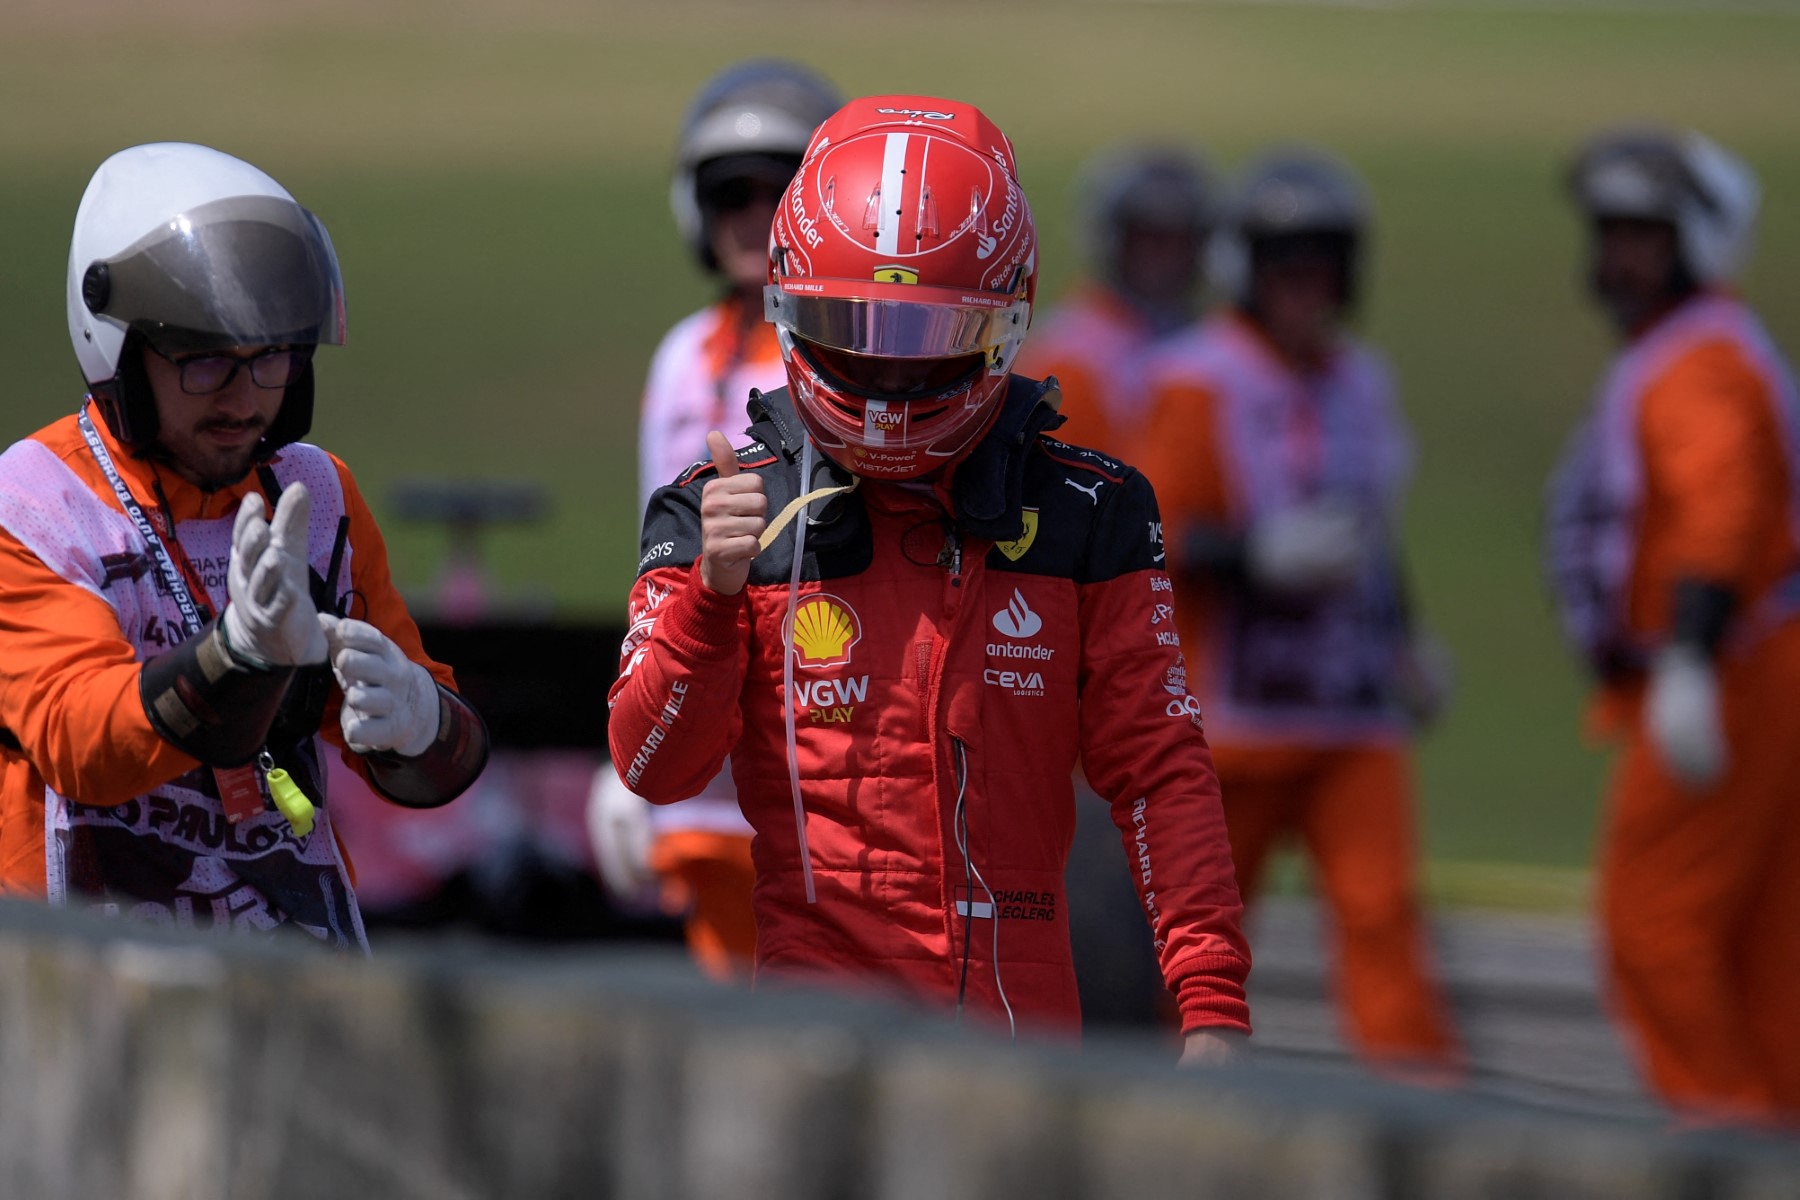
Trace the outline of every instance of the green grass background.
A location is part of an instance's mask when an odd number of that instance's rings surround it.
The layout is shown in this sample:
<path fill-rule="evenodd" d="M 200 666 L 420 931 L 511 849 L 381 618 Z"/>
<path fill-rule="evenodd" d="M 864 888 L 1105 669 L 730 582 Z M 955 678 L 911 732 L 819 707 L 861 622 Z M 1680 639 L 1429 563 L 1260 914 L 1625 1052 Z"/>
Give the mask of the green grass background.
<path fill-rule="evenodd" d="M 554 492 L 554 520 L 490 538 L 491 563 L 513 593 L 548 595 L 566 615 L 618 616 L 634 565 L 634 415 L 644 369 L 657 336 L 709 294 L 676 242 L 665 199 L 677 114 L 709 73 L 745 54 L 784 54 L 817 64 L 849 92 L 915 91 L 977 102 L 1013 136 L 1044 241 L 1041 296 L 1053 297 L 1072 280 L 1067 185 L 1081 158 L 1121 134 L 1187 139 L 1230 166 L 1270 139 L 1323 141 L 1350 157 L 1368 175 L 1380 212 L 1364 326 L 1394 357 L 1422 455 L 1406 530 L 1423 606 L 1460 661 L 1459 703 L 1422 751 L 1427 843 L 1439 892 L 1459 899 L 1566 903 L 1591 849 L 1604 759 L 1576 735 L 1582 684 L 1559 645 L 1534 561 L 1540 485 L 1610 346 L 1578 290 L 1579 232 L 1558 188 L 1572 144 L 1602 123 L 1641 116 L 1697 125 L 1737 148 L 1761 171 L 1767 195 L 1759 256 L 1747 286 L 1783 344 L 1800 348 L 1800 15 L 1786 6 L 1447 3 L 1363 7 L 991 0 L 980 3 L 618 3 L 274 0 L 10 0 L 0 18 L 0 347 L 8 440 L 74 407 L 81 391 L 61 307 L 68 229 L 87 175 L 112 150 L 156 138 L 205 141 L 267 168 L 328 221 L 348 277 L 352 344 L 323 354 L 317 438 L 351 462 L 380 516 L 392 481 L 415 474 L 534 478 Z M 444 545 L 441 532 L 387 522 L 398 576 L 417 587 L 429 583 Z"/>

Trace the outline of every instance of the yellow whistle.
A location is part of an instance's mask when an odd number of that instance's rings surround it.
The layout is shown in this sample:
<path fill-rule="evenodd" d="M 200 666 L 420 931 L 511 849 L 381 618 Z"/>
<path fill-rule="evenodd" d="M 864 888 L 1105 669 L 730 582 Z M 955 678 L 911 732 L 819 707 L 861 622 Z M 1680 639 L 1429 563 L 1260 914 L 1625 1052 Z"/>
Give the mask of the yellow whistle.
<path fill-rule="evenodd" d="M 285 816 L 298 836 L 307 836 L 314 828 L 314 806 L 286 770 L 278 767 L 267 771 L 266 777 L 271 797 L 278 810 Z"/>

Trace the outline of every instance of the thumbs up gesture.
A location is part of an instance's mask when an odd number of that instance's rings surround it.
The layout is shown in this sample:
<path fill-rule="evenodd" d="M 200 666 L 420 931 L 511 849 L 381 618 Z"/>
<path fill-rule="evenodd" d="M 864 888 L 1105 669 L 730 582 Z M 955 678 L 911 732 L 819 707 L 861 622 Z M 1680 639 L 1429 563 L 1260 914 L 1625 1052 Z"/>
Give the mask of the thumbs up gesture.
<path fill-rule="evenodd" d="M 719 430 L 707 433 L 707 447 L 718 474 L 704 485 L 701 501 L 701 580 L 706 587 L 725 596 L 740 593 L 747 582 L 750 561 L 760 552 L 759 537 L 766 526 L 767 501 L 761 476 L 742 473 L 730 443 Z"/>

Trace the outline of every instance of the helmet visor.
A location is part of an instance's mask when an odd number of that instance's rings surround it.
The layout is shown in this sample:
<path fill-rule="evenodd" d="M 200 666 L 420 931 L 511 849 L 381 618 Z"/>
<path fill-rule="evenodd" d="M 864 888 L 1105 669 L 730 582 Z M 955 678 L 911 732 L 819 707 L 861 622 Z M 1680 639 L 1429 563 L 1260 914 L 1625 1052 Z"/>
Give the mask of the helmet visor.
<path fill-rule="evenodd" d="M 1660 133 L 1646 132 L 1602 138 L 1584 149 L 1574 164 L 1570 181 L 1577 200 L 1592 216 L 1674 220 L 1692 203 L 1708 204 L 1706 191 L 1694 177 L 1674 143 Z"/>
<path fill-rule="evenodd" d="M 779 283 L 765 288 L 765 318 L 795 337 L 818 346 L 873 358 L 952 358 L 972 354 L 987 355 L 1022 332 L 1027 317 L 1025 303 L 1012 298 L 909 285 L 859 285 L 867 294 L 851 297 L 793 291 Z M 806 280 L 801 287 L 828 287 L 832 281 Z M 891 290 L 902 295 L 884 296 L 878 293 Z"/>
<path fill-rule="evenodd" d="M 345 314 L 342 282 L 334 249 L 321 222 L 298 204 L 277 197 L 247 196 L 213 201 L 176 216 L 116 256 L 90 268 L 83 288 L 91 309 L 140 331 L 161 349 L 172 352 L 267 344 L 342 344 L 345 338 Z"/>
<path fill-rule="evenodd" d="M 973 380 L 986 364 L 986 356 L 979 354 L 937 359 L 865 357 L 801 341 L 796 343 L 797 351 L 810 357 L 814 365 L 835 388 L 860 397 L 904 401 L 938 396 Z"/>
<path fill-rule="evenodd" d="M 1680 184 L 1674 172 L 1659 169 L 1653 164 L 1621 157 L 1595 164 L 1581 175 L 1577 183 L 1580 202 L 1594 217 L 1616 217 L 1673 220 L 1680 210 Z"/>

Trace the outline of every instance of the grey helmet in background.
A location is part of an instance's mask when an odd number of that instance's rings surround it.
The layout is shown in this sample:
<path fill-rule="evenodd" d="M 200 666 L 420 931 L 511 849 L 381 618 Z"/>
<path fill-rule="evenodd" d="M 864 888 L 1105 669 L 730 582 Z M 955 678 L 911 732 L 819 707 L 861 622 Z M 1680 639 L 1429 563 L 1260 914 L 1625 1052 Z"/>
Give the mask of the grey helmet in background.
<path fill-rule="evenodd" d="M 1748 260 L 1760 201 L 1758 178 L 1742 160 L 1699 132 L 1639 126 L 1611 129 L 1594 136 L 1578 152 L 1569 173 L 1569 187 L 1575 201 L 1590 219 L 1630 218 L 1666 221 L 1675 228 L 1682 266 L 1696 285 L 1715 285 L 1736 280 Z"/>
<path fill-rule="evenodd" d="M 736 179 L 759 179 L 783 188 L 792 177 L 817 126 L 844 104 L 844 98 L 829 81 L 800 65 L 782 60 L 750 60 L 727 68 L 705 83 L 682 118 L 669 199 L 680 235 L 706 270 L 717 271 L 707 226 L 706 197 L 710 190 Z"/>
<path fill-rule="evenodd" d="M 1076 247 L 1093 276 L 1142 306 L 1148 298 L 1135 295 L 1126 271 L 1125 250 L 1127 230 L 1134 226 L 1170 233 L 1191 233 L 1194 237 L 1193 287 L 1181 313 L 1167 314 L 1171 321 L 1185 320 L 1198 308 L 1205 266 L 1207 240 L 1219 215 L 1221 187 L 1216 173 L 1204 157 L 1181 147 L 1146 144 L 1116 146 L 1089 159 L 1076 177 Z"/>
<path fill-rule="evenodd" d="M 158 413 L 141 357 L 145 344 L 168 355 L 251 345 L 343 343 L 345 336 L 344 292 L 336 254 L 322 224 L 271 177 L 252 165 L 208 147 L 184 143 L 157 143 L 128 148 L 102 162 L 86 188 L 75 218 L 67 276 L 67 317 L 72 346 L 100 412 L 119 441 L 139 452 L 155 445 Z M 282 405 L 257 450 L 259 460 L 307 434 L 312 418 L 314 378 L 310 362 L 285 391 Z"/>
<path fill-rule="evenodd" d="M 1343 255 L 1343 307 L 1348 312 L 1357 299 L 1361 262 L 1372 222 L 1372 206 L 1362 177 L 1342 159 L 1322 149 L 1298 146 L 1273 149 L 1252 160 L 1241 172 L 1211 243 L 1209 277 L 1222 294 L 1239 307 L 1250 307 L 1254 265 L 1258 254 L 1277 253 L 1285 246 L 1310 246 L 1330 249 Z"/>

